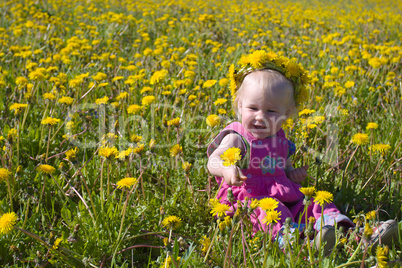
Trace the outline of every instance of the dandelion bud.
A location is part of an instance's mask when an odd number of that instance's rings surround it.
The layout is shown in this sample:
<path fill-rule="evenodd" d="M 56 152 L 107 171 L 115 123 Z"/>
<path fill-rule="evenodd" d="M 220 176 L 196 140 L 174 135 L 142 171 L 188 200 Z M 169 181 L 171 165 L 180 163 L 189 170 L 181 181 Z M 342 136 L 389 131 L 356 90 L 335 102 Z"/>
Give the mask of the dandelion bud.
<path fill-rule="evenodd" d="M 231 202 L 234 202 L 234 196 L 232 190 L 232 189 L 230 186 L 227 190 L 227 200 Z"/>

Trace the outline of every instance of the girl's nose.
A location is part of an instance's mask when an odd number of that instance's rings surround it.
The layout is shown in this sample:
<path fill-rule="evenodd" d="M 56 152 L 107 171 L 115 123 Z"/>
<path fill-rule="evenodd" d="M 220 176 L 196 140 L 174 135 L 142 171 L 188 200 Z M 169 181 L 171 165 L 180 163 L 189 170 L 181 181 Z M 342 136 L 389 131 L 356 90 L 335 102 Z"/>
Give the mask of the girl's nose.
<path fill-rule="evenodd" d="M 264 115 L 263 112 L 260 111 L 256 113 L 255 118 L 257 120 L 263 120 L 264 119 Z"/>

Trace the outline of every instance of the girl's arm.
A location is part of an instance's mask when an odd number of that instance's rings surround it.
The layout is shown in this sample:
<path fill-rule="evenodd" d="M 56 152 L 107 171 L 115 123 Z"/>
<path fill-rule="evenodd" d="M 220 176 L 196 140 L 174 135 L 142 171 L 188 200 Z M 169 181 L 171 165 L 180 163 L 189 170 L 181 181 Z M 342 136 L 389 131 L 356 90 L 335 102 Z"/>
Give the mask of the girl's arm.
<path fill-rule="evenodd" d="M 309 166 L 307 165 L 300 168 L 294 168 L 290 159 L 288 157 L 286 164 L 285 172 L 287 177 L 294 182 L 299 183 L 301 183 L 307 176 L 307 170 Z"/>
<path fill-rule="evenodd" d="M 246 178 L 242 173 L 239 167 L 235 166 L 224 166 L 222 161 L 220 157 L 228 148 L 236 147 L 240 149 L 243 156 L 246 152 L 246 150 L 243 143 L 241 139 L 238 135 L 234 133 L 230 133 L 223 138 L 220 144 L 216 150 L 209 156 L 207 167 L 210 173 L 216 176 L 223 177 L 227 184 L 230 185 L 241 186 Z"/>

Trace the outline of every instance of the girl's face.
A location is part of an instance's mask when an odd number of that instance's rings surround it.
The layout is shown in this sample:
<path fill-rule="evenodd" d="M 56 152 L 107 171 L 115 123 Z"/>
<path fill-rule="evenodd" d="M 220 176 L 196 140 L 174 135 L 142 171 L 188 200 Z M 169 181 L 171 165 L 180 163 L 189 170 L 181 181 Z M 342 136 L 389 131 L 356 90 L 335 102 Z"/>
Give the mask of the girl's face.
<path fill-rule="evenodd" d="M 241 122 L 245 129 L 251 133 L 256 139 L 264 139 L 276 133 L 281 127 L 283 122 L 289 117 L 290 113 L 289 100 L 288 89 L 273 88 L 270 92 L 266 92 L 262 85 L 255 80 L 253 80 L 246 84 L 242 91 L 241 96 L 239 99 L 238 104 L 239 112 L 241 116 Z"/>

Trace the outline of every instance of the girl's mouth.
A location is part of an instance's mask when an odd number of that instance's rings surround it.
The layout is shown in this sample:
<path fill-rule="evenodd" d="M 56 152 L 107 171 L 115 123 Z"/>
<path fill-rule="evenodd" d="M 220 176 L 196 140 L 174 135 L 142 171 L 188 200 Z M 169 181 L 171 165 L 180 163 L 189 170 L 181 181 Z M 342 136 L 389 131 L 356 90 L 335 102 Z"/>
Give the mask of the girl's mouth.
<path fill-rule="evenodd" d="M 252 125 L 253 129 L 266 129 L 266 127 L 262 125 Z"/>

